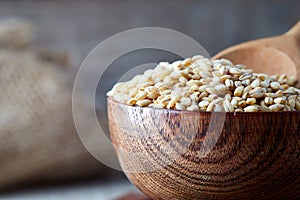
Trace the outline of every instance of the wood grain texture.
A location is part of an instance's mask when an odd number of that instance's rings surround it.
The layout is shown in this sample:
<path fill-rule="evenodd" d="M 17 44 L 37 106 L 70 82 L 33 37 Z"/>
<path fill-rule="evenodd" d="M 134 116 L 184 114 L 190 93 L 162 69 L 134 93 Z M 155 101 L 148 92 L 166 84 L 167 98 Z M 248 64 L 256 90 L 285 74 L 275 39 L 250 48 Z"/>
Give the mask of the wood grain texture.
<path fill-rule="evenodd" d="M 206 133 L 210 123 L 212 114 L 198 112 L 145 108 L 129 106 L 116 102 L 109 97 L 108 104 L 109 125 L 112 140 L 120 162 L 128 178 L 142 191 L 153 199 L 296 199 L 300 198 L 300 172 L 299 153 L 300 139 L 299 135 L 300 129 L 300 112 L 256 113 L 226 113 L 224 126 L 215 146 L 211 152 L 204 157 L 199 157 L 198 151 L 210 145 L 204 141 L 210 141 Z M 216 119 L 214 126 L 219 126 L 222 120 Z M 169 144 L 173 149 L 165 151 Z M 213 115 L 218 118 L 222 113 Z M 176 152 L 179 156 L 175 157 Z M 190 144 L 185 148 L 186 144 Z"/>

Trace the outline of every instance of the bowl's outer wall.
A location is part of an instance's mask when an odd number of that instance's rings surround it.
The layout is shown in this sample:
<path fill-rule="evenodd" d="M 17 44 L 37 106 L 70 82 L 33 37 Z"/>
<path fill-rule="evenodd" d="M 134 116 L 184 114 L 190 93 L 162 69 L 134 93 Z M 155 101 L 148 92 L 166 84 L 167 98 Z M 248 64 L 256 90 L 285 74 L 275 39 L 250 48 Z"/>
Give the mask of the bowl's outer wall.
<path fill-rule="evenodd" d="M 211 113 L 206 113 L 157 109 L 128 106 L 117 102 L 109 98 L 108 105 L 109 124 L 111 137 L 120 162 L 128 178 L 142 191 L 154 199 L 282 199 L 300 199 L 299 152 L 300 140 L 299 136 L 300 128 L 300 112 L 262 113 L 226 113 L 225 123 L 219 139 L 211 152 L 203 158 L 199 158 L 199 151 L 207 146 L 205 142 L 206 132 L 210 122 Z M 163 150 L 169 144 L 174 150 L 167 152 Z"/>

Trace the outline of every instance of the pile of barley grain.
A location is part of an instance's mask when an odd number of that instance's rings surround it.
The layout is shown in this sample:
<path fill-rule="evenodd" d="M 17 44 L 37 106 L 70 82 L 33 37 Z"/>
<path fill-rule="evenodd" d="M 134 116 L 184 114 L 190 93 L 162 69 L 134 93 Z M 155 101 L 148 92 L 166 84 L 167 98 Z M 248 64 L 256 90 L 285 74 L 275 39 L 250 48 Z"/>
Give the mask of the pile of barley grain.
<path fill-rule="evenodd" d="M 213 60 L 199 56 L 194 57 L 172 63 L 162 62 L 157 65 L 156 68 L 145 71 L 143 75 L 136 75 L 131 81 L 117 83 L 107 95 L 112 97 L 117 101 L 130 105 L 135 105 L 145 107 L 162 108 L 180 110 L 198 111 L 209 112 L 213 111 L 238 112 L 260 112 L 293 111 L 300 110 L 300 89 L 293 87 L 296 78 L 283 75 L 274 75 L 270 76 L 262 73 L 256 73 L 242 65 L 234 65 L 231 61 L 224 59 L 211 61 Z"/>

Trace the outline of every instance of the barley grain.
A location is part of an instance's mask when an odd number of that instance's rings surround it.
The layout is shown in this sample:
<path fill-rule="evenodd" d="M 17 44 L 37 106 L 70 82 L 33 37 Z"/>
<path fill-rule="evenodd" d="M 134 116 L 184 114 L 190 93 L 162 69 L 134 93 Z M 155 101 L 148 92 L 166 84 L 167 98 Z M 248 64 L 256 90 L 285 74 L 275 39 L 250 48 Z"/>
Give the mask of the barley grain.
<path fill-rule="evenodd" d="M 139 92 L 135 97 L 136 100 L 142 100 L 146 98 L 147 96 L 147 92 L 143 91 Z"/>
<path fill-rule="evenodd" d="M 244 88 L 244 86 L 240 86 L 236 88 L 234 92 L 234 96 L 238 97 L 242 96 Z"/>
<path fill-rule="evenodd" d="M 129 105 L 135 105 L 137 101 L 138 100 L 132 98 L 128 100 L 127 103 Z"/>
<path fill-rule="evenodd" d="M 182 97 L 180 101 L 182 105 L 187 106 L 191 105 L 191 101 L 192 102 L 190 98 L 186 97 Z"/>
<path fill-rule="evenodd" d="M 234 110 L 234 106 L 229 102 L 231 101 L 225 100 L 223 102 L 223 107 L 226 113 L 227 112 L 233 112 Z"/>
<path fill-rule="evenodd" d="M 210 112 L 213 111 L 215 104 L 212 102 L 207 106 L 206 111 L 206 112 Z"/>
<path fill-rule="evenodd" d="M 296 110 L 300 110 L 300 102 L 299 101 L 295 101 L 295 106 Z"/>
<path fill-rule="evenodd" d="M 136 101 L 136 105 L 143 107 L 148 106 L 151 102 L 151 101 L 147 99 L 145 100 L 140 100 Z"/>
<path fill-rule="evenodd" d="M 239 106 L 238 105 L 238 101 L 236 99 L 232 99 L 231 102 L 231 104 L 235 107 Z"/>
<path fill-rule="evenodd" d="M 258 111 L 261 112 L 270 112 L 271 111 L 270 108 L 269 108 L 266 106 L 258 106 Z"/>
<path fill-rule="evenodd" d="M 260 78 L 259 80 L 258 78 L 254 80 L 251 84 L 252 88 L 255 88 L 259 86 L 260 84 Z"/>
<path fill-rule="evenodd" d="M 286 83 L 291 86 L 295 84 L 296 80 L 297 79 L 293 76 L 292 76 L 288 78 Z"/>
<path fill-rule="evenodd" d="M 253 75 L 250 73 L 244 73 L 246 74 L 242 74 L 239 78 L 240 81 L 247 80 L 245 79 L 250 79 Z"/>
<path fill-rule="evenodd" d="M 272 105 L 268 108 L 273 112 L 277 112 L 284 108 L 284 105 L 280 104 L 275 104 L 273 105 Z"/>
<path fill-rule="evenodd" d="M 205 91 L 203 92 L 199 95 L 199 99 L 203 99 L 201 98 L 206 97 L 210 94 L 209 93 Z"/>
<path fill-rule="evenodd" d="M 273 98 L 271 97 L 265 97 L 264 101 L 265 103 L 271 105 L 269 104 L 273 104 Z"/>
<path fill-rule="evenodd" d="M 279 97 L 274 99 L 274 103 L 279 104 L 284 104 L 286 101 L 285 97 Z"/>
<path fill-rule="evenodd" d="M 250 97 L 259 98 L 261 98 L 265 96 L 266 90 L 265 88 L 257 87 L 255 88 L 250 91 L 249 90 Z"/>
<path fill-rule="evenodd" d="M 244 108 L 247 104 L 245 100 L 241 100 L 243 101 L 238 102 L 239 107 Z"/>
<path fill-rule="evenodd" d="M 199 102 L 199 104 L 198 104 L 200 108 L 205 107 L 207 107 L 208 106 L 210 102 L 206 100 L 202 100 L 204 101 Z"/>
<path fill-rule="evenodd" d="M 247 98 L 246 103 L 252 105 L 254 105 L 256 103 L 256 99 L 254 98 Z"/>
<path fill-rule="evenodd" d="M 248 106 L 244 108 L 244 111 L 247 112 L 257 112 L 258 111 L 258 107 L 253 105 L 249 106 Z"/>
<path fill-rule="evenodd" d="M 175 108 L 178 110 L 185 110 L 186 107 L 180 103 L 176 103 Z"/>

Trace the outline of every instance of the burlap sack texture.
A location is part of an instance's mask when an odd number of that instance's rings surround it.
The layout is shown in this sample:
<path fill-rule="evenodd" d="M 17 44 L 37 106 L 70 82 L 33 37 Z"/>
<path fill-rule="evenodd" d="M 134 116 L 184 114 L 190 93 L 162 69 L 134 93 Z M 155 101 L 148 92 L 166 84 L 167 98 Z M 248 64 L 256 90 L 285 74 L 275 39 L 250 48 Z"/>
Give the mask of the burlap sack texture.
<path fill-rule="evenodd" d="M 80 141 L 75 129 L 71 109 L 71 92 L 72 88 L 67 82 L 66 73 L 62 73 L 62 63 L 65 63 L 65 59 L 56 55 L 54 57 L 49 54 L 41 54 L 31 50 L 28 46 L 32 38 L 32 26 L 26 22 L 20 21 L 9 21 L 0 23 L 0 191 L 18 185 L 25 185 L 31 182 L 52 182 L 69 180 L 75 178 L 87 176 L 97 176 L 107 172 L 108 168 L 101 164 L 89 154 Z M 106 152 L 108 157 L 114 152 Z M 105 145 L 102 150 L 106 151 Z"/>

